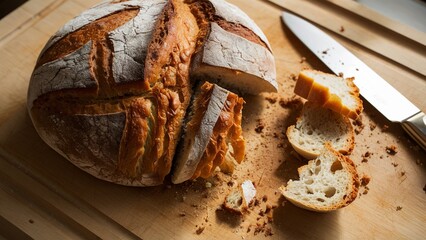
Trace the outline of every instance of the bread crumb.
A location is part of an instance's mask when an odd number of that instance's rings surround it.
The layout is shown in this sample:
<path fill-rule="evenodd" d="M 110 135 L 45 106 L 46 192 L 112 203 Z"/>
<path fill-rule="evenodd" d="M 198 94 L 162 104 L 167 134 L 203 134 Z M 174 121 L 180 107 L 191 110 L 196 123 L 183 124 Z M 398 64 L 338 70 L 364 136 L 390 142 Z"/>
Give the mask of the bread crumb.
<path fill-rule="evenodd" d="M 424 185 L 423 189 L 426 194 L 426 183 L 425 186 Z"/>
<path fill-rule="evenodd" d="M 305 56 L 304 58 L 303 56 L 300 61 L 300 63 L 304 63 L 306 60 Z"/>
<path fill-rule="evenodd" d="M 391 155 L 395 155 L 397 152 L 397 147 L 394 145 L 389 145 L 391 146 L 386 146 L 386 152 Z"/>
<path fill-rule="evenodd" d="M 360 133 L 361 133 L 361 132 L 364 128 L 365 127 L 362 121 L 362 117 L 360 116 L 355 120 L 353 121 L 353 125 L 355 126 L 354 130 L 357 135 Z"/>
<path fill-rule="evenodd" d="M 284 108 L 289 108 L 297 106 L 297 105 L 302 103 L 302 102 L 301 98 L 300 98 L 295 95 L 291 96 L 293 97 L 287 98 L 281 98 L 279 101 L 280 106 Z"/>
<path fill-rule="evenodd" d="M 339 31 L 342 32 L 346 31 L 345 30 L 343 26 L 341 26 Z"/>
<path fill-rule="evenodd" d="M 266 99 L 269 103 L 274 104 L 277 102 L 277 96 L 266 96 L 265 99 L 265 101 Z"/>
<path fill-rule="evenodd" d="M 364 162 L 368 162 L 368 158 L 370 158 L 372 154 L 372 153 L 368 151 L 363 154 L 362 155 L 362 161 L 360 162 L 366 163 Z"/>
<path fill-rule="evenodd" d="M 292 81 L 297 81 L 297 77 L 298 79 L 297 75 L 293 74 L 290 74 L 290 79 L 294 80 Z"/>
<path fill-rule="evenodd" d="M 185 217 L 186 216 L 186 212 L 181 212 L 180 214 L 179 212 L 179 217 Z"/>
<path fill-rule="evenodd" d="M 265 202 L 268 200 L 268 196 L 266 195 L 265 194 L 262 198 L 262 201 Z"/>
<path fill-rule="evenodd" d="M 401 206 L 397 206 L 396 209 L 396 211 L 398 211 L 402 210 L 402 207 Z"/>
<path fill-rule="evenodd" d="M 202 226 L 198 227 L 197 231 L 196 229 L 196 234 L 199 235 L 204 231 L 205 227 L 200 227 Z"/>
<path fill-rule="evenodd" d="M 256 126 L 255 129 L 256 132 L 258 133 L 262 133 L 262 132 L 265 127 L 265 125 L 261 122 L 259 121 Z"/>
<path fill-rule="evenodd" d="M 365 175 L 360 179 L 361 185 L 362 186 L 367 186 L 369 183 L 371 179 L 369 176 Z"/>
<path fill-rule="evenodd" d="M 370 121 L 369 126 L 371 131 L 373 131 L 377 126 L 375 123 L 371 122 Z"/>
<path fill-rule="evenodd" d="M 384 132 L 388 130 L 389 128 L 389 126 L 385 124 L 384 124 L 382 128 L 382 132 Z"/>

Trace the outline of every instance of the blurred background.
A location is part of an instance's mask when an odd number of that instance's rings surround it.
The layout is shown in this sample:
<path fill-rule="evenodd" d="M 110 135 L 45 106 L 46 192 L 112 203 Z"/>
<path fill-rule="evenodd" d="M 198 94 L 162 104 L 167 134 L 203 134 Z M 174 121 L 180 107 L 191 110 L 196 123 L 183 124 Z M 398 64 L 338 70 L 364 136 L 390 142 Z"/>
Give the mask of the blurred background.
<path fill-rule="evenodd" d="M 360 3 L 386 16 L 397 20 L 410 26 L 416 29 L 421 31 L 426 32 L 426 0 L 338 0 L 341 1 L 355 1 Z M 30 0 L 0 0 L 0 19 L 27 1 L 32 1 Z"/>

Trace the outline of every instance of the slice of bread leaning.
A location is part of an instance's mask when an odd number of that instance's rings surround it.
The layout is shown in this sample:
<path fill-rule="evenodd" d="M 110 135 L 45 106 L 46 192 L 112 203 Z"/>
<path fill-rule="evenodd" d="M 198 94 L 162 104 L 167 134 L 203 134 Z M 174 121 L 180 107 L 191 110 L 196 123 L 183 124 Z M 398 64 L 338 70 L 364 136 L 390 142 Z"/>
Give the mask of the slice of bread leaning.
<path fill-rule="evenodd" d="M 362 101 L 359 95 L 359 90 L 353 82 L 354 78 L 345 78 L 315 70 L 305 69 L 300 72 L 295 87 L 294 92 L 298 95 L 312 102 L 314 102 L 326 108 L 327 108 L 356 120 L 363 109 Z"/>
<path fill-rule="evenodd" d="M 299 180 L 289 180 L 286 186 L 281 186 L 280 190 L 286 199 L 297 206 L 308 210 L 320 212 L 326 212 L 338 209 L 346 206 L 355 200 L 357 196 L 359 187 L 359 178 L 354 163 L 347 157 L 334 150 L 328 142 L 318 158 L 309 161 L 308 164 L 303 166 L 298 169 L 299 176 Z"/>
<path fill-rule="evenodd" d="M 354 130 L 350 120 L 346 117 L 329 109 L 322 107 L 311 102 L 307 101 L 304 105 L 301 114 L 298 118 L 295 125 L 288 126 L 286 133 L 288 139 L 294 149 L 306 159 L 312 159 L 317 157 L 323 149 L 326 142 L 329 142 L 333 148 L 343 154 L 350 154 L 354 147 Z"/>
<path fill-rule="evenodd" d="M 215 84 L 204 82 L 201 86 L 197 88 L 187 120 L 187 122 L 175 160 L 175 169 L 172 178 L 172 182 L 176 184 L 199 177 L 209 178 L 216 167 L 220 167 L 225 161 L 227 154 L 231 156 L 233 161 L 240 163 L 244 159 L 245 143 L 242 133 L 241 123 L 242 119 L 242 109 L 244 100 L 237 95 Z"/>

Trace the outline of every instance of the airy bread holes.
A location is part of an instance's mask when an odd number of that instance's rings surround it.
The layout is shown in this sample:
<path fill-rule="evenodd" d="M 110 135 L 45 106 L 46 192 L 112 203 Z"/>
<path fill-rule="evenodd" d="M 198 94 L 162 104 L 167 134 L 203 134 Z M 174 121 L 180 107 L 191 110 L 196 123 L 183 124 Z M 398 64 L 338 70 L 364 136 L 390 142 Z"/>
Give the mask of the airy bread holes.
<path fill-rule="evenodd" d="M 332 187 L 328 187 L 325 191 L 325 195 L 328 199 L 329 198 L 333 197 L 336 193 L 336 188 Z"/>
<path fill-rule="evenodd" d="M 343 167 L 340 161 L 334 161 L 330 169 L 331 172 L 334 173 L 339 170 L 342 170 L 343 168 Z"/>

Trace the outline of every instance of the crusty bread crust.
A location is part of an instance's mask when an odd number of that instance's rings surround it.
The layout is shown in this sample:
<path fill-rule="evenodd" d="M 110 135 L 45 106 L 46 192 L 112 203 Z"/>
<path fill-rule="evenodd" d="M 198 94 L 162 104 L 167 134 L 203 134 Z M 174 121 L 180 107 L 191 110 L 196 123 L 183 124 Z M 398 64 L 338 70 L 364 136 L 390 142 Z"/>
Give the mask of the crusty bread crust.
<path fill-rule="evenodd" d="M 332 110 L 350 118 L 355 119 L 359 116 L 363 109 L 362 101 L 360 98 L 359 90 L 353 82 L 354 78 L 344 78 L 314 70 L 308 69 L 300 71 L 295 87 L 294 92 L 298 95 L 312 102 L 314 102 L 324 107 Z M 340 95 L 344 95 L 352 101 L 351 106 L 345 103 L 345 100 L 338 96 Z M 336 90 L 332 87 L 337 84 L 340 84 L 344 88 Z M 321 78 L 327 81 L 320 81 Z"/>
<path fill-rule="evenodd" d="M 352 160 L 336 151 L 327 143 L 322 153 L 317 159 L 309 161 L 308 165 L 304 165 L 297 170 L 301 179 L 296 181 L 290 180 L 287 184 L 287 186 L 281 186 L 280 189 L 281 193 L 292 203 L 297 206 L 309 210 L 319 212 L 329 212 L 346 206 L 353 202 L 357 196 L 359 188 L 359 177 L 355 166 Z M 325 187 L 326 191 L 321 193 L 317 186 L 315 190 L 309 187 L 318 183 L 326 177 L 331 178 L 327 181 L 327 185 L 322 185 Z M 340 180 L 342 183 L 340 189 L 333 185 L 330 179 Z M 336 174 L 344 175 L 343 180 L 337 179 Z M 307 175 L 314 175 L 313 180 L 310 178 L 306 178 Z M 334 189 L 334 192 L 327 192 L 328 189 Z"/>

